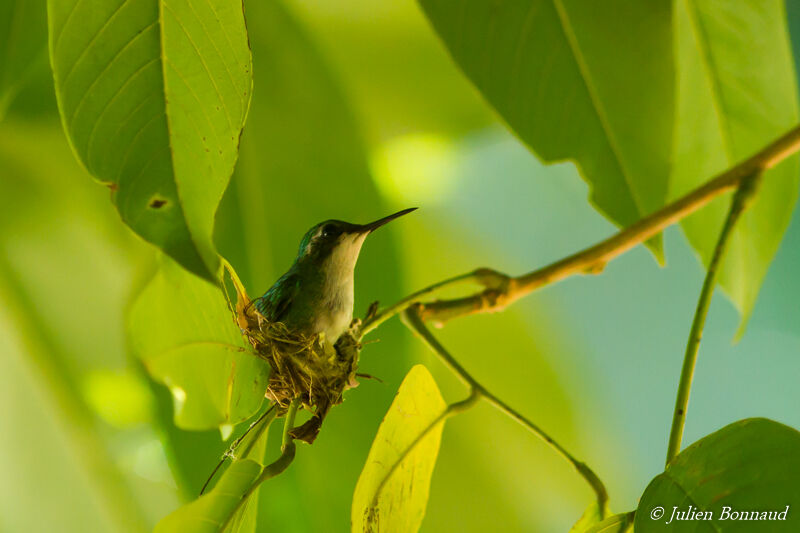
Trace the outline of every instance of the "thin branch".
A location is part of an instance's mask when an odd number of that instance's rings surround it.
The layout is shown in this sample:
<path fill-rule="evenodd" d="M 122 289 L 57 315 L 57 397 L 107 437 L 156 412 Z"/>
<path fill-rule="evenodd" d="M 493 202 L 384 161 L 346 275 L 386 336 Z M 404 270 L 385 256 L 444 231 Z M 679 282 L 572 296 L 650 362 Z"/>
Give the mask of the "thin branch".
<path fill-rule="evenodd" d="M 500 283 L 505 282 L 505 275 L 498 279 L 495 272 L 488 269 L 478 269 L 478 270 L 447 279 L 437 283 L 411 294 L 392 305 L 378 312 L 374 315 L 366 318 L 360 330 L 362 337 L 374 329 L 393 316 L 403 311 L 411 305 L 419 301 L 423 298 L 431 295 L 443 289 L 447 288 L 467 282 L 475 282 L 487 287 L 491 282 L 493 277 Z"/>
<path fill-rule="evenodd" d="M 475 281 L 484 287 L 482 291 L 467 297 L 426 303 L 418 310 L 422 320 L 442 322 L 464 315 L 499 311 L 519 299 L 544 286 L 564 279 L 573 275 L 599 273 L 608 262 L 659 233 L 669 226 L 691 214 L 722 194 L 737 188 L 744 179 L 769 169 L 800 150 L 800 125 L 770 144 L 755 155 L 724 172 L 681 198 L 619 232 L 613 236 L 594 245 L 545 267 L 514 278 L 491 269 L 480 269 L 427 287 L 374 314 L 366 319 L 361 330 L 362 336 L 390 317 L 403 311 L 423 298 L 443 288 L 465 281 Z"/>
<path fill-rule="evenodd" d="M 430 331 L 427 327 L 419 312 L 421 305 L 415 304 L 404 311 L 402 316 L 404 323 L 436 353 L 471 389 L 471 393 L 467 400 L 453 406 L 472 400 L 466 407 L 461 408 L 460 412 L 469 408 L 481 397 L 485 398 L 491 404 L 524 426 L 534 434 L 540 438 L 571 464 L 587 482 L 595 493 L 599 509 L 602 516 L 608 499 L 608 495 L 605 486 L 596 474 L 584 463 L 578 460 L 541 428 L 504 402 L 479 383 L 473 376 L 468 373 Z M 447 416 L 450 407 L 441 416 Z"/>
<path fill-rule="evenodd" d="M 261 425 L 255 428 L 255 432 L 247 443 L 243 444 L 241 452 L 238 451 L 238 445 L 230 451 L 230 457 L 234 459 L 241 458 L 247 458 L 255 445 L 261 437 L 267 430 L 277 415 L 276 404 L 272 404 L 264 414 L 259 419 L 265 419 Z M 250 426 L 238 440 L 243 440 L 246 435 L 252 430 L 254 425 L 258 425 L 258 419 L 255 424 Z"/>
<path fill-rule="evenodd" d="M 289 432 L 293 429 L 296 415 L 300 402 L 300 398 L 295 398 L 291 403 L 287 412 L 283 432 L 281 454 L 276 461 L 264 467 L 258 477 L 241 497 L 234 508 L 219 529 L 220 532 L 225 530 L 231 520 L 258 487 L 265 481 L 278 475 L 288 468 L 295 456 L 296 446 Z"/>
<path fill-rule="evenodd" d="M 746 208 L 749 200 L 753 197 L 761 174 L 757 172 L 742 182 L 733 198 L 729 211 L 710 260 L 697 305 L 687 344 L 679 383 L 668 446 L 666 461 L 667 466 L 680 451 L 682 438 L 692 381 L 703 330 L 712 297 L 719 265 L 721 262 L 737 221 Z"/>

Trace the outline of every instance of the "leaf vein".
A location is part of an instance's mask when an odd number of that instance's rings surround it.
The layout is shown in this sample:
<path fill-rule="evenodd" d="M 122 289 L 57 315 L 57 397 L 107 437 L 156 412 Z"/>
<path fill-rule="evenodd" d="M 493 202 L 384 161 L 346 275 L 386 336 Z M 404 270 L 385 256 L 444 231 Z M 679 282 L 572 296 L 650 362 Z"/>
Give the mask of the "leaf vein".
<path fill-rule="evenodd" d="M 723 103 L 722 98 L 722 90 L 719 81 L 715 75 L 714 60 L 708 42 L 708 36 L 704 27 L 697 14 L 696 8 L 691 0 L 684 0 L 691 28 L 695 36 L 698 49 L 697 51 L 706 74 L 708 83 L 712 94 L 711 99 L 718 126 L 727 163 L 734 163 L 732 140 L 729 125 L 722 110 Z"/>
<path fill-rule="evenodd" d="M 186 37 L 194 50 L 214 89 L 217 95 L 218 100 L 222 106 L 231 132 L 236 131 L 231 120 L 231 116 L 226 103 L 220 91 L 215 78 L 207 64 L 204 56 L 200 51 L 197 45 L 175 11 L 167 5 L 164 5 L 171 14 L 183 33 Z M 184 81 L 184 83 L 194 95 L 194 92 L 190 86 Z M 178 72 L 174 64 L 170 62 L 174 71 Z M 202 108 L 202 104 L 195 94 L 195 98 Z"/>
<path fill-rule="evenodd" d="M 73 5 L 64 21 L 58 34 L 55 38 L 53 45 L 53 55 L 55 56 L 57 53 L 60 45 L 61 39 L 64 34 L 67 27 L 71 22 L 73 14 L 77 11 L 78 6 L 82 4 L 83 0 L 77 0 Z"/>
<path fill-rule="evenodd" d="M 162 111 L 158 112 L 146 122 L 142 124 L 128 146 L 121 160 L 121 165 L 116 177 L 113 181 L 119 183 L 123 172 L 127 164 L 127 161 L 131 153 L 139 138 L 155 119 L 164 116 L 164 112 Z"/>
<path fill-rule="evenodd" d="M 130 0 L 123 0 L 115 9 L 111 15 L 106 20 L 103 24 L 93 36 L 70 67 L 64 77 L 62 85 L 66 86 L 76 68 L 86 56 L 87 52 L 93 48 L 95 43 L 98 38 L 107 28 L 113 19 L 118 15 L 121 10 Z"/>
<path fill-rule="evenodd" d="M 197 95 L 192 88 L 184 78 L 174 63 L 172 63 L 169 59 L 165 58 L 165 64 L 171 68 L 171 69 L 193 97 L 198 106 L 200 113 L 208 124 L 216 139 L 218 148 L 222 148 L 224 146 L 220 141 L 219 133 L 213 122 L 208 115 L 205 108 Z M 201 131 L 194 119 L 196 114 L 187 112 L 186 115 L 195 125 L 194 132 L 198 137 L 202 138 Z M 213 167 L 214 166 L 218 158 L 214 157 L 210 158 Z"/>
<path fill-rule="evenodd" d="M 221 52 L 216 42 L 212 37 L 207 27 L 197 12 L 191 0 L 186 0 L 194 15 L 200 24 L 209 41 L 225 67 L 232 86 L 237 93 L 240 103 L 241 112 L 240 119 L 243 114 L 245 107 L 243 92 L 237 84 L 229 65 L 224 56 Z M 220 20 L 210 1 L 206 0 L 206 2 L 214 14 L 216 19 L 232 50 L 234 49 L 225 29 L 225 25 Z"/>
<path fill-rule="evenodd" d="M 100 113 L 95 120 L 86 144 L 86 161 L 88 166 L 91 166 L 91 159 L 92 148 L 97 131 L 103 117 L 117 99 L 130 84 L 137 78 L 149 67 L 157 62 L 159 58 L 153 58 L 138 69 L 130 76 L 126 80 L 114 93 L 108 101 L 104 105 Z M 145 100 L 149 99 L 151 96 L 150 94 Z"/>
<path fill-rule="evenodd" d="M 147 30 L 155 26 L 155 21 L 140 29 L 135 36 L 111 58 L 104 68 L 97 74 L 92 82 L 89 86 L 83 93 L 81 98 L 66 122 L 71 126 L 84 103 L 87 101 L 92 90 L 97 83 L 131 45 L 144 35 Z M 131 73 L 130 76 L 136 75 L 138 70 Z M 144 66 L 148 64 L 146 62 Z"/>
<path fill-rule="evenodd" d="M 568 43 L 571 53 L 577 64 L 582 79 L 592 102 L 592 106 L 605 133 L 612 152 L 630 192 L 630 196 L 640 216 L 647 214 L 639 198 L 631 177 L 625 165 L 617 140 L 590 76 L 588 67 L 579 46 L 578 42 L 562 0 L 551 0 L 558 15 L 559 21 Z"/>

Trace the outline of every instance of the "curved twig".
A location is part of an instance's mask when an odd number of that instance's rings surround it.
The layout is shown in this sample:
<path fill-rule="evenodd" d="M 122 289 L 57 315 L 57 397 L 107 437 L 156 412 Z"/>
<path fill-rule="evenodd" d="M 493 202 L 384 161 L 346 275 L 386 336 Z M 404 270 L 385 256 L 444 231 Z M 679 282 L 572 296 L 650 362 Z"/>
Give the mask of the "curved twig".
<path fill-rule="evenodd" d="M 534 434 L 540 438 L 561 456 L 569 462 L 587 482 L 595 493 L 599 511 L 603 515 L 608 499 L 607 491 L 603 483 L 590 467 L 577 459 L 540 427 L 512 408 L 479 383 L 475 378 L 468 373 L 428 329 L 418 311 L 420 304 L 415 304 L 404 311 L 402 317 L 405 324 L 470 387 L 471 391 L 470 397 L 465 402 L 472 399 L 472 403 L 463 408 L 460 412 L 472 406 L 478 398 L 482 397 L 497 408 L 524 426 Z"/>

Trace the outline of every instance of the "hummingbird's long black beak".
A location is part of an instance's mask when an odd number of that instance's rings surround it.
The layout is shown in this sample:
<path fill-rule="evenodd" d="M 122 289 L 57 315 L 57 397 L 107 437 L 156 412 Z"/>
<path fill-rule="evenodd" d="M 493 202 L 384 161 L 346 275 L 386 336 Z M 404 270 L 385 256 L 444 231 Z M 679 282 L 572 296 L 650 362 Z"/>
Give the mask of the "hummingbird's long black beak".
<path fill-rule="evenodd" d="M 360 229 L 359 233 L 369 233 L 391 221 L 399 217 L 407 214 L 417 209 L 416 207 L 412 208 L 408 208 L 375 221 L 371 223 L 362 225 Z"/>

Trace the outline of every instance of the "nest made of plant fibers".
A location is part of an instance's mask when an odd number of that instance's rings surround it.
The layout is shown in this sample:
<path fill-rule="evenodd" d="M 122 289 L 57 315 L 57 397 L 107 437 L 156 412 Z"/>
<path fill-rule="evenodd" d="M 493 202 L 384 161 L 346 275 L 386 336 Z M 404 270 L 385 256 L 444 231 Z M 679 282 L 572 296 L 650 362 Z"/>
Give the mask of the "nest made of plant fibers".
<path fill-rule="evenodd" d="M 292 437 L 312 444 L 318 434 L 323 421 L 330 408 L 342 402 L 343 391 L 358 385 L 356 374 L 359 353 L 361 346 L 354 334 L 360 322 L 355 320 L 349 331 L 342 335 L 333 348 L 319 335 L 307 335 L 289 330 L 284 323 L 268 321 L 253 305 L 247 304 L 239 314 L 239 324 L 244 335 L 252 345 L 255 354 L 267 361 L 271 368 L 268 386 L 265 396 L 284 410 L 294 398 L 300 398 L 304 408 L 314 414 L 306 423 L 292 430 Z"/>

